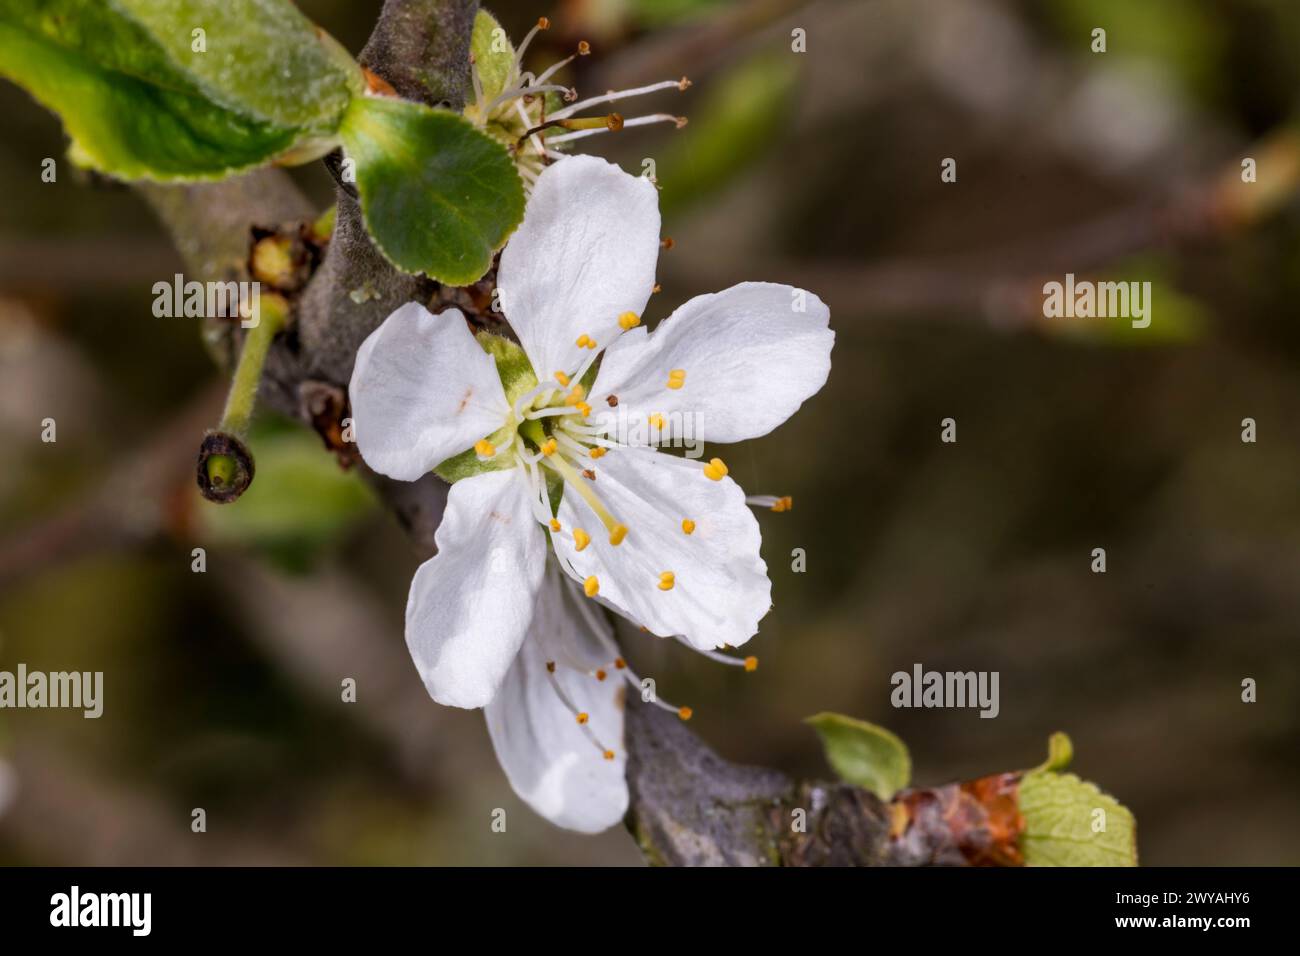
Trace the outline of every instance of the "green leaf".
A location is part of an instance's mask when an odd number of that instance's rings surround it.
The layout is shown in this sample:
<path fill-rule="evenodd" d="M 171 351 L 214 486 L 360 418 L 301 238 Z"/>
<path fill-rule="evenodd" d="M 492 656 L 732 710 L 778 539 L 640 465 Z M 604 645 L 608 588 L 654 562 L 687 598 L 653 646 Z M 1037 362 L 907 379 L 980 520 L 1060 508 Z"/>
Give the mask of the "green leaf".
<path fill-rule="evenodd" d="M 524 187 L 506 150 L 456 113 L 394 98 L 360 97 L 352 102 L 340 130 L 348 156 L 356 162 L 356 181 L 367 226 L 380 251 L 398 268 L 409 273 L 423 273 L 447 285 L 466 285 L 479 279 L 489 269 L 493 256 L 523 217 Z"/>
<path fill-rule="evenodd" d="M 471 51 L 480 81 L 484 105 L 489 103 L 504 91 L 509 80 L 515 54 L 515 50 L 504 29 L 492 14 L 480 9 L 476 16 L 471 38 Z"/>
<path fill-rule="evenodd" d="M 475 337 L 482 348 L 493 357 L 507 400 L 511 405 L 523 394 L 537 385 L 538 380 L 522 348 L 509 339 L 487 332 L 481 332 Z M 440 463 L 434 470 L 439 477 L 450 483 L 469 477 L 510 467 L 512 463 L 503 457 L 480 462 L 475 450 L 471 448 Z M 515 426 L 508 424 L 486 438 L 499 448 L 510 439 Z"/>
<path fill-rule="evenodd" d="M 819 733 L 829 764 L 843 781 L 871 790 L 882 800 L 889 800 L 895 793 L 908 785 L 911 777 L 911 759 L 906 745 L 890 731 L 868 722 L 833 713 L 825 712 L 804 719 Z"/>
<path fill-rule="evenodd" d="M 1112 797 L 1101 792 L 1094 784 L 1082 780 L 1074 774 L 1041 770 L 1028 773 L 1022 779 L 1019 792 L 1019 808 L 1026 825 L 1019 842 L 1028 866 L 1137 866 L 1136 824 L 1132 813 Z"/>
<path fill-rule="evenodd" d="M 335 42 L 317 31 L 288 0 L 79 0 L 5 0 L 0 5 L 0 74 L 23 86 L 42 104 L 60 115 L 72 140 L 71 157 L 77 162 L 122 178 L 170 181 L 221 177 L 290 153 L 304 160 L 329 149 L 346 106 L 363 84 L 359 69 Z M 197 52 L 194 31 L 202 29 L 206 52 Z"/>

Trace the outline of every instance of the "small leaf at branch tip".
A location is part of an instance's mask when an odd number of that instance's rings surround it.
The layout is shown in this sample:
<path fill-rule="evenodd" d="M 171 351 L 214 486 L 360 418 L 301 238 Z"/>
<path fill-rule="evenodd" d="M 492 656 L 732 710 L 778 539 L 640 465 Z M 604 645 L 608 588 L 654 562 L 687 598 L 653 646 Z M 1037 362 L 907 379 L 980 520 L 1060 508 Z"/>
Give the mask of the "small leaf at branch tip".
<path fill-rule="evenodd" d="M 846 782 L 869 790 L 885 802 L 911 782 L 911 759 L 906 745 L 893 733 L 869 722 L 830 712 L 823 712 L 806 718 L 805 722 L 813 727 L 821 738 L 828 762 L 839 777 Z"/>
<path fill-rule="evenodd" d="M 1071 739 L 1066 733 L 1058 731 L 1053 733 L 1049 738 L 1048 745 L 1048 756 L 1046 761 L 1028 772 L 1032 773 L 1064 771 L 1070 764 L 1073 757 L 1073 747 Z"/>

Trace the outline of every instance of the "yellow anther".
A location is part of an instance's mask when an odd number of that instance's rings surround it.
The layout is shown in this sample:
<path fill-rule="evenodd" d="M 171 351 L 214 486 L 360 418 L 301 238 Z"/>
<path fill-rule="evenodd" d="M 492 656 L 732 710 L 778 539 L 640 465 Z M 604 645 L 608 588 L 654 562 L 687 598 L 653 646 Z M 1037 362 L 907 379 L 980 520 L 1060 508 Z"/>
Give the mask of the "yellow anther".
<path fill-rule="evenodd" d="M 605 750 L 603 753 L 604 759 L 611 761 L 615 759 L 615 752 L 612 750 Z"/>
<path fill-rule="evenodd" d="M 553 532 L 560 532 L 562 529 L 561 523 L 557 520 L 559 519 L 552 518 L 549 522 L 550 527 Z"/>
<path fill-rule="evenodd" d="M 475 444 L 474 449 L 477 455 L 484 457 L 490 457 L 495 455 L 496 451 L 492 443 L 486 439 L 480 439 Z"/>
<path fill-rule="evenodd" d="M 554 378 L 563 386 L 569 386 L 570 379 L 568 375 L 562 371 L 556 371 L 554 374 Z"/>
<path fill-rule="evenodd" d="M 711 480 L 718 481 L 727 475 L 729 470 L 721 458 L 713 458 L 703 469 L 705 476 Z"/>
<path fill-rule="evenodd" d="M 574 344 L 578 347 L 587 347 L 588 343 L 592 341 L 589 335 L 584 333 L 578 337 Z"/>
<path fill-rule="evenodd" d="M 665 591 L 670 590 L 674 587 L 675 581 L 675 574 L 671 571 L 665 571 L 660 574 L 660 579 L 658 585 L 659 589 Z"/>
<path fill-rule="evenodd" d="M 549 438 L 540 446 L 540 450 L 543 455 L 549 457 L 553 455 L 557 449 L 557 440 L 554 438 Z"/>
<path fill-rule="evenodd" d="M 596 576 L 588 576 L 584 582 L 584 591 L 587 597 L 593 597 L 599 592 L 599 583 Z"/>
<path fill-rule="evenodd" d="M 572 389 L 566 397 L 566 405 L 575 405 L 582 401 L 585 397 L 585 388 L 579 383 L 574 385 Z"/>
<path fill-rule="evenodd" d="M 758 659 L 754 656 L 745 657 L 744 664 L 744 669 L 748 672 L 752 672 L 756 670 L 758 666 Z"/>
<path fill-rule="evenodd" d="M 693 714 L 693 710 L 688 706 L 683 706 L 678 709 L 678 715 L 681 720 L 685 721 L 689 721 Z"/>
<path fill-rule="evenodd" d="M 577 723 L 582 724 L 586 724 L 589 719 L 589 715 L 585 712 L 581 712 L 576 715 Z"/>
<path fill-rule="evenodd" d="M 792 496 L 784 496 L 779 498 L 771 507 L 771 511 L 779 513 L 792 510 L 793 506 L 793 501 Z"/>
<path fill-rule="evenodd" d="M 607 677 L 607 673 L 602 669 L 598 669 L 594 675 L 598 681 L 604 681 Z"/>
<path fill-rule="evenodd" d="M 628 311 L 621 314 L 618 321 L 621 328 L 626 331 L 632 329 L 640 324 L 640 319 L 634 312 Z"/>
<path fill-rule="evenodd" d="M 606 454 L 607 450 L 605 447 L 597 446 L 591 448 L 589 452 L 590 459 L 598 459 L 602 457 Z"/>
<path fill-rule="evenodd" d="M 590 543 L 590 536 L 583 528 L 575 528 L 573 534 L 576 550 L 580 552 Z M 588 580 L 595 582 L 594 577 Z"/>
<path fill-rule="evenodd" d="M 662 431 L 666 423 L 663 415 L 659 413 L 653 413 L 648 418 L 648 422 L 652 428 L 656 428 Z"/>
<path fill-rule="evenodd" d="M 574 404 L 578 411 L 583 417 L 587 417 L 591 415 L 592 410 L 590 405 L 584 401 L 580 401 Z"/>
<path fill-rule="evenodd" d="M 623 541 L 627 534 L 628 530 L 625 525 L 619 524 L 612 529 L 609 536 L 609 541 L 611 545 L 617 546 Z"/>
<path fill-rule="evenodd" d="M 683 519 L 681 526 L 684 533 L 688 535 L 692 534 L 696 527 L 696 523 L 690 519 Z"/>
<path fill-rule="evenodd" d="M 670 389 L 679 389 L 683 387 L 685 381 L 686 373 L 684 369 L 675 369 L 670 371 L 667 386 Z"/>

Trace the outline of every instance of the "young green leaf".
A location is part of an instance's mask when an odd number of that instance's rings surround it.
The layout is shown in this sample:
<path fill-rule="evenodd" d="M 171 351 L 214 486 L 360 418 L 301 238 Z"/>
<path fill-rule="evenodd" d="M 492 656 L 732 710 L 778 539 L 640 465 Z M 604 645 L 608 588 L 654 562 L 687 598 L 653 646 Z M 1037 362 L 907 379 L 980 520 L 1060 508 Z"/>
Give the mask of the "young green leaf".
<path fill-rule="evenodd" d="M 221 177 L 260 164 L 292 150 L 304 160 L 329 148 L 344 110 L 363 83 L 358 67 L 332 40 L 319 34 L 288 0 L 180 0 L 162 5 L 151 0 L 6 0 L 0 7 L 0 74 L 12 80 L 61 117 L 72 140 L 71 156 L 76 162 L 122 178 L 170 181 Z"/>
<path fill-rule="evenodd" d="M 1026 824 L 1019 842 L 1028 866 L 1137 866 L 1136 825 L 1132 813 L 1112 797 L 1101 792 L 1094 784 L 1082 780 L 1073 774 L 1041 770 L 1027 773 L 1021 781 L 1019 792 L 1019 808 Z"/>
<path fill-rule="evenodd" d="M 511 71 L 515 50 L 504 29 L 492 14 L 480 9 L 476 15 L 471 38 L 471 51 L 481 83 L 482 101 L 485 106 L 504 91 Z"/>
<path fill-rule="evenodd" d="M 843 781 L 871 790 L 882 800 L 887 800 L 910 783 L 911 761 L 907 747 L 896 735 L 879 726 L 839 714 L 824 712 L 805 719 L 820 735 L 829 765 Z"/>
<path fill-rule="evenodd" d="M 466 285 L 479 279 L 491 265 L 492 258 L 522 218 L 524 205 L 523 185 L 505 149 L 475 128 L 459 114 L 395 98 L 359 97 L 352 102 L 340 130 L 348 157 L 355 162 L 355 174 L 365 221 L 377 246 L 396 267 L 409 273 L 423 273 L 447 285 Z"/>

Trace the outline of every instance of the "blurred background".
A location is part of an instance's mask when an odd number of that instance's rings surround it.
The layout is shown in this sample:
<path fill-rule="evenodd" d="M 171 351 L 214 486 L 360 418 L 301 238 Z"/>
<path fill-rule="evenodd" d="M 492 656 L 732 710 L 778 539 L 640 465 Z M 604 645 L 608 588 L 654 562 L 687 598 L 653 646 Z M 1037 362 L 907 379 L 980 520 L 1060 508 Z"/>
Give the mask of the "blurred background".
<path fill-rule="evenodd" d="M 754 675 L 716 666 L 678 646 L 643 641 L 629 651 L 668 699 L 695 707 L 694 729 L 727 759 L 828 776 L 806 715 L 832 709 L 887 725 L 911 746 L 917 784 L 931 785 L 1040 763 L 1050 731 L 1072 734 L 1078 771 L 1134 810 L 1143 864 L 1300 864 L 1298 732 L 1300 728 L 1300 201 L 1300 5 L 1280 0 L 861 0 L 854 2 L 631 0 L 490 3 L 516 42 L 540 14 L 551 18 L 530 59 L 543 67 L 587 38 L 595 49 L 567 78 L 586 94 L 688 75 L 695 86 L 644 102 L 692 120 L 582 141 L 635 173 L 654 159 L 671 250 L 662 255 L 652 320 L 692 296 L 750 278 L 804 285 L 828 301 L 837 338 L 830 384 L 777 433 L 728 452 L 732 474 L 750 491 L 793 495 L 792 513 L 759 515 L 776 603 L 750 647 L 762 662 Z M 130 190 L 77 176 L 61 160 L 57 184 L 40 182 L 41 159 L 64 156 L 58 120 L 6 84 L 1 86 L 0 222 L 0 669 L 104 671 L 104 714 L 0 709 L 0 863 L 640 864 L 639 852 L 619 827 L 595 839 L 555 830 L 520 804 L 496 764 L 480 714 L 438 707 L 427 698 L 403 645 L 403 604 L 416 559 L 398 527 L 305 429 L 265 418 L 256 425 L 257 481 L 242 501 L 222 509 L 199 500 L 192 475 L 199 436 L 218 420 L 224 389 L 193 320 L 154 318 L 152 285 L 183 268 L 161 229 Z M 1153 324 L 1041 318 L 1041 285 L 1066 274 L 1153 282 Z M 1002 712 L 891 709 L 889 675 L 918 663 L 932 670 L 999 670 Z M 301 0 L 302 9 L 356 53 L 373 25 L 379 1 Z M 294 174 L 324 210 L 333 185 L 319 163 Z M 1257 159 L 1259 183 L 1241 186 L 1242 158 Z M 358 680 L 357 703 L 340 702 L 340 679 Z M 1107 574 L 1090 572 L 1094 547 L 1107 549 Z M 207 810 L 207 834 L 190 833 L 194 807 Z M 958 443 L 939 442 L 945 417 L 957 420 Z M 207 549 L 207 573 L 191 572 L 192 548 Z M 1245 677 L 1258 681 L 1258 703 L 1240 701 Z M 1257 420 L 1258 442 L 1240 441 L 1244 417 Z M 940 163 L 957 159 L 957 182 L 940 182 Z M 791 549 L 806 549 L 807 572 L 791 572 Z M 57 443 L 40 441 L 44 418 L 57 421 Z M 1091 52 L 1093 28 L 1106 29 L 1107 52 Z M 489 827 L 496 807 L 507 810 L 507 833 Z"/>

